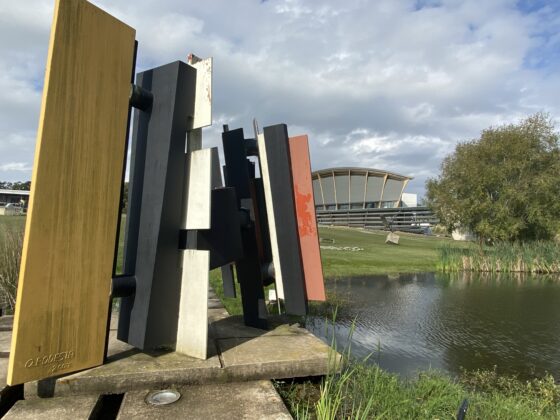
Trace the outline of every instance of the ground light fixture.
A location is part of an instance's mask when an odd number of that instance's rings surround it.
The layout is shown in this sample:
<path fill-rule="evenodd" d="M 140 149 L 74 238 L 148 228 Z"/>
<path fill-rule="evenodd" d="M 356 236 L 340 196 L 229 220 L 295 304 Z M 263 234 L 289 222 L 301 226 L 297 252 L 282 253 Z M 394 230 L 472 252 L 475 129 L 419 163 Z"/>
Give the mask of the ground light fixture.
<path fill-rule="evenodd" d="M 145 402 L 150 405 L 157 406 L 162 406 L 171 404 L 177 402 L 181 398 L 181 394 L 175 390 L 167 389 L 165 390 L 159 390 L 150 392 L 145 398 Z"/>

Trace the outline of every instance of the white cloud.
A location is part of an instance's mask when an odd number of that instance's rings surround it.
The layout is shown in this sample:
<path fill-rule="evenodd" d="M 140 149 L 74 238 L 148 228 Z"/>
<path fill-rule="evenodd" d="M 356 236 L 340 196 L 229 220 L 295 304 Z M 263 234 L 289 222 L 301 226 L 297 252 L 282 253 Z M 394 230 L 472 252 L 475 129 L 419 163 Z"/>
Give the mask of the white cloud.
<path fill-rule="evenodd" d="M 24 162 L 8 162 L 10 163 L 1 164 L 0 167 L 0 171 L 10 171 L 23 172 L 27 172 L 31 170 L 32 169 L 30 165 Z"/>

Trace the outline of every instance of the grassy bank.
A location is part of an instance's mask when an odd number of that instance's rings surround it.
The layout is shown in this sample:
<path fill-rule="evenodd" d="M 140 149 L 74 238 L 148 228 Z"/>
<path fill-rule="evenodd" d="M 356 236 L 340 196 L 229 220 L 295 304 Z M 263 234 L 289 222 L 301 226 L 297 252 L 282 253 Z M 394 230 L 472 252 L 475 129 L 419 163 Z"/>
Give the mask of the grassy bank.
<path fill-rule="evenodd" d="M 480 371 L 465 373 L 455 380 L 441 373 L 429 371 L 420 373 L 414 380 L 404 380 L 373 365 L 360 362 L 353 362 L 345 367 L 340 375 L 331 375 L 316 383 L 311 382 L 295 383 L 277 382 L 276 386 L 294 417 L 300 419 L 312 418 L 325 419 L 345 418 L 408 419 L 453 419 L 466 398 L 468 405 L 466 419 L 560 419 L 560 386 L 555 384 L 552 377 L 525 382 L 512 377 L 499 376 L 493 371 Z"/>
<path fill-rule="evenodd" d="M 326 279 L 367 275 L 435 271 L 440 257 L 439 251 L 442 246 L 451 243 L 451 239 L 404 233 L 397 233 L 400 237 L 399 245 L 393 245 L 385 244 L 387 232 L 348 228 L 319 227 L 319 234 L 321 238 L 321 252 L 324 275 Z M 209 277 L 211 285 L 222 300 L 227 310 L 232 314 L 242 314 L 240 298 L 223 298 L 220 270 L 214 270 Z M 338 296 L 328 295 L 329 304 L 319 306 L 326 307 L 314 312 L 323 313 L 330 313 L 333 306 L 340 304 Z"/>
<path fill-rule="evenodd" d="M 399 245 L 391 245 L 385 244 L 386 232 L 349 228 L 342 228 L 320 227 L 319 233 L 322 240 L 321 251 L 325 278 L 360 276 L 374 274 L 385 274 L 411 272 L 434 271 L 439 260 L 439 249 L 443 244 L 450 243 L 451 239 L 404 233 L 397 233 L 400 237 Z M 343 250 L 352 247 L 362 249 L 357 251 Z"/>
<path fill-rule="evenodd" d="M 440 251 L 441 255 L 438 269 L 448 272 L 465 271 L 494 272 L 502 272 L 506 273 L 521 272 L 539 273 L 543 274 L 560 273 L 560 244 L 552 241 L 535 241 L 523 243 L 498 243 L 491 246 L 467 246 L 459 247 L 448 244 L 442 244 Z"/>

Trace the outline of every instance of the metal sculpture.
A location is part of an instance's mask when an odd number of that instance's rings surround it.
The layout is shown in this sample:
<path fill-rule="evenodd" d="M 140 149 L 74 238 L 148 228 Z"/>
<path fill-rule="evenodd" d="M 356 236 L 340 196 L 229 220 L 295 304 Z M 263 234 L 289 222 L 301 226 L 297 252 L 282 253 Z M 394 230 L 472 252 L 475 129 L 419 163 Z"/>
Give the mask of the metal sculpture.
<path fill-rule="evenodd" d="M 16 310 L 8 383 L 15 384 L 101 365 L 108 335 L 108 316 L 113 298 L 121 298 L 117 338 L 143 350 L 169 348 L 199 358 L 207 358 L 208 311 L 207 307 L 209 270 L 221 267 L 225 295 L 236 295 L 235 278 L 239 284 L 245 324 L 258 328 L 268 328 L 264 288 L 274 283 L 287 314 L 306 315 L 308 299 L 325 300 L 313 201 L 307 137 L 289 139 L 286 124 L 267 127 L 253 138 L 245 139 L 242 129 L 230 130 L 225 126 L 222 136 L 225 161 L 223 186 L 217 149 L 203 149 L 201 128 L 211 124 L 212 61 L 189 56 L 189 63 L 178 61 L 139 73 L 131 85 L 135 53 L 134 30 L 84 0 L 57 0 L 50 48 Z M 134 107 L 123 274 L 115 275 L 120 197 L 126 160 L 128 123 Z M 259 177 L 250 157 L 259 159 Z"/>

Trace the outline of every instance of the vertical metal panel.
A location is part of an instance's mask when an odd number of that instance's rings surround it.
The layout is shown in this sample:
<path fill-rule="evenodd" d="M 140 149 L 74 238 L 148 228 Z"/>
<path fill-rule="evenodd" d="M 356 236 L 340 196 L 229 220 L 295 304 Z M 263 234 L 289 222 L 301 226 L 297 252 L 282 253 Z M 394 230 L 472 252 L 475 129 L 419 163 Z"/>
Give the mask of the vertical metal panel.
<path fill-rule="evenodd" d="M 315 210 L 315 204 L 313 199 L 308 141 L 307 135 L 289 138 L 290 154 L 295 203 L 301 256 L 305 280 L 306 296 L 308 300 L 325 301 L 324 283 Z"/>
<path fill-rule="evenodd" d="M 135 31 L 100 9 L 83 0 L 57 0 L 51 35 L 31 188 L 29 211 L 27 217 L 7 381 L 11 385 L 91 367 L 102 363 L 103 359 L 111 284 L 126 139 L 130 82 L 133 63 Z"/>
<path fill-rule="evenodd" d="M 121 313 L 126 314 L 119 323 L 118 338 L 143 350 L 161 346 L 174 346 L 176 339 L 181 277 L 181 261 L 182 251 L 178 250 L 179 231 L 181 227 L 184 180 L 186 175 L 185 156 L 185 142 L 187 130 L 187 115 L 192 115 L 194 106 L 195 70 L 183 62 L 175 62 L 143 73 L 136 80 L 153 93 L 154 99 L 150 114 L 138 112 L 136 136 L 144 138 L 147 146 L 144 167 L 143 189 L 136 264 L 136 294 L 132 297 L 122 299 Z M 129 319 L 129 325 L 124 324 Z"/>
<path fill-rule="evenodd" d="M 209 266 L 210 252 L 203 250 L 185 250 L 183 257 L 183 265 L 185 269 L 182 274 L 182 284 L 180 292 L 180 308 L 178 316 L 178 324 L 176 344 L 176 351 L 196 358 L 207 359 L 208 323 L 208 298 Z"/>
<path fill-rule="evenodd" d="M 307 305 L 298 238 L 297 222 L 294 204 L 293 182 L 291 172 L 287 127 L 283 124 L 264 127 L 264 135 L 259 136 L 259 153 L 264 187 L 276 278 L 283 282 L 284 301 L 287 314 L 305 315 L 307 311 Z"/>
<path fill-rule="evenodd" d="M 242 228 L 241 234 L 244 254 L 243 258 L 237 261 L 235 265 L 237 277 L 240 287 L 244 321 L 246 325 L 265 329 L 267 325 L 267 317 L 261 271 L 256 236 L 255 225 Z M 250 205 L 249 211 L 254 213 L 250 188 L 251 181 L 248 161 L 246 155 L 243 129 L 237 129 L 222 133 L 222 138 L 225 161 L 225 174 L 226 186 L 235 188 L 239 207 L 242 200 Z"/>

